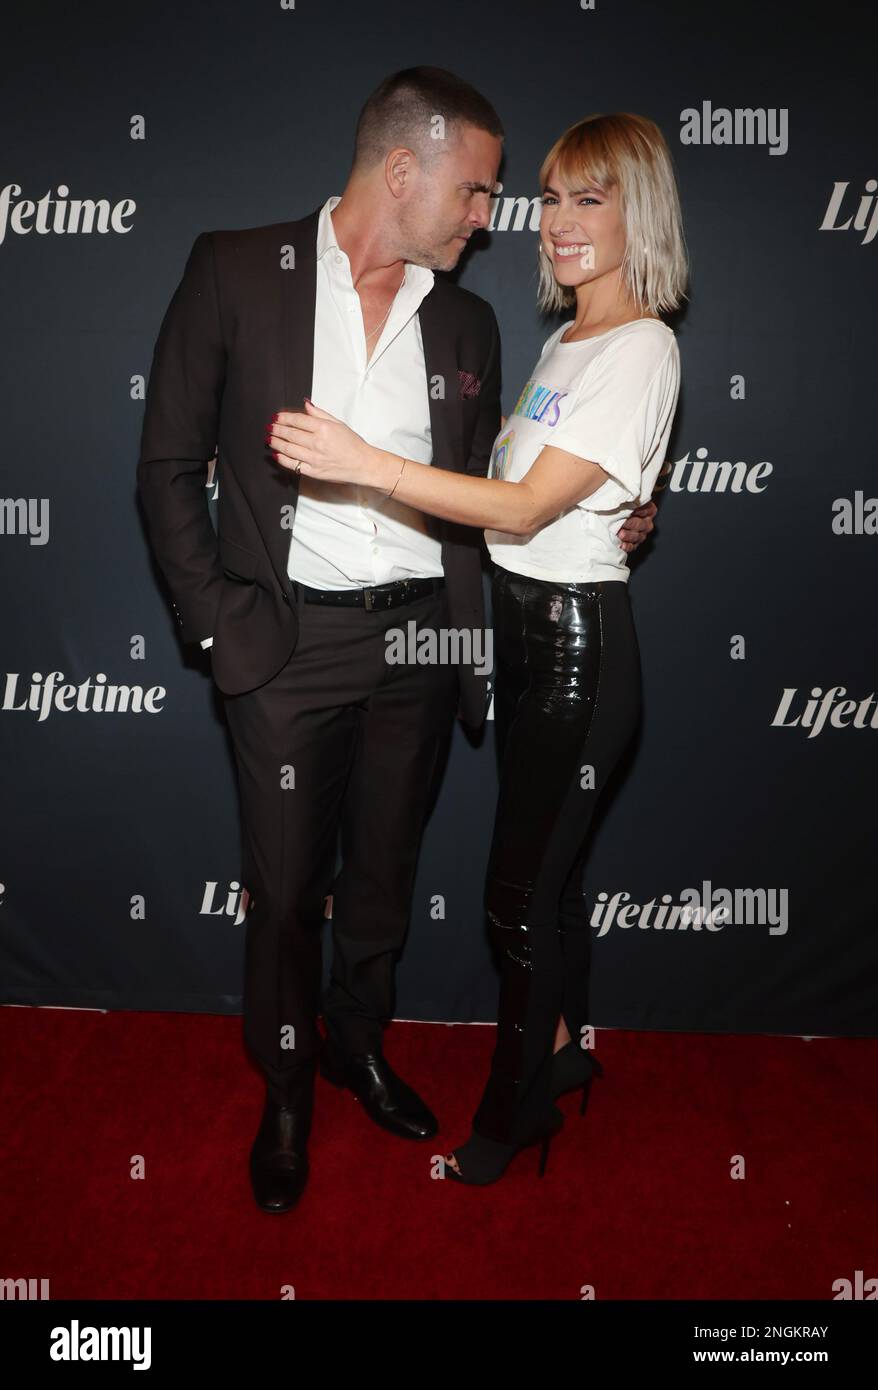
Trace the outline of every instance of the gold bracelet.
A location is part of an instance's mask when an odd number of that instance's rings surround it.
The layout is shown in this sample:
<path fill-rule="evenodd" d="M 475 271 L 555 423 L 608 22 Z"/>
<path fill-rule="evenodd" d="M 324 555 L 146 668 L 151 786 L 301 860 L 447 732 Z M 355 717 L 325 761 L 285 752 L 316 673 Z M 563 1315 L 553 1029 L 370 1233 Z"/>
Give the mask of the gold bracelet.
<path fill-rule="evenodd" d="M 404 467 L 407 460 L 403 458 L 402 466 L 393 487 L 387 495 L 388 498 L 392 496 L 401 478 Z"/>

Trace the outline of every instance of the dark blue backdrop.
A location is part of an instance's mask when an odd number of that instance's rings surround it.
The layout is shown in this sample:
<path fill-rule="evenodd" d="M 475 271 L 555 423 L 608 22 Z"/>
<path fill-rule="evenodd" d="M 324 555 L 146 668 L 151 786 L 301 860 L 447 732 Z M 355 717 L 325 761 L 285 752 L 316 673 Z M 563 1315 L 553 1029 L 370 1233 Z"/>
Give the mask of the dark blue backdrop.
<path fill-rule="evenodd" d="M 330 4 L 160 3 L 139 7 L 14 6 L 5 13 L 0 278 L 5 312 L 0 556 L 4 566 L 0 1002 L 238 1012 L 243 946 L 236 896 L 241 870 L 232 753 L 205 655 L 182 648 L 135 506 L 135 476 L 145 379 L 158 326 L 197 232 L 298 218 L 343 188 L 360 104 L 388 71 L 424 61 L 460 72 L 494 101 L 508 132 L 493 233 L 462 263 L 460 282 L 493 303 L 503 332 L 505 414 L 553 326 L 535 311 L 536 213 L 518 219 L 510 199 L 536 199 L 539 162 L 561 130 L 591 112 L 631 109 L 658 121 L 675 154 L 692 265 L 689 305 L 676 321 L 684 379 L 655 538 L 637 554 L 630 583 L 644 666 L 645 720 L 596 832 L 585 883 L 594 921 L 593 1021 L 599 1026 L 818 1034 L 876 1034 L 874 791 L 876 470 L 872 437 L 876 263 L 875 89 L 867 10 L 787 6 L 766 25 L 764 5 L 518 3 Z M 490 726 L 480 747 L 457 730 L 441 794 L 426 834 L 406 951 L 399 968 L 398 1017 L 489 1021 L 496 993 L 480 907 L 496 786 Z M 38 707 L 48 673 L 76 687 L 91 679 L 160 689 L 152 714 Z M 753 893 L 757 920 L 667 930 L 654 914 L 703 885 Z M 92 199 L 114 210 L 106 227 L 72 230 L 57 200 Z"/>

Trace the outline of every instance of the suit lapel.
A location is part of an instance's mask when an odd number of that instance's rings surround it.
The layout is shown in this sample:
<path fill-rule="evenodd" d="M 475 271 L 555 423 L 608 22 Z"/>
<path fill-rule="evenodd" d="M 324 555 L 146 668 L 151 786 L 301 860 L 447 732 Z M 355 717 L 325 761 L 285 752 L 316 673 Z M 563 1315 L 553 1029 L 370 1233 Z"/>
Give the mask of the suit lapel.
<path fill-rule="evenodd" d="M 462 427 L 457 364 L 453 340 L 452 327 L 443 311 L 444 296 L 437 292 L 436 284 L 421 303 L 418 313 L 424 352 L 429 401 L 434 466 L 458 471 L 465 467 L 462 452 Z"/>
<path fill-rule="evenodd" d="M 316 303 L 316 240 L 320 207 L 303 219 L 287 224 L 281 244 L 293 247 L 292 266 L 278 271 L 281 277 L 282 316 L 280 348 L 283 362 L 284 401 L 281 409 L 302 411 L 304 397 L 312 394 L 314 346 L 314 323 Z M 298 497 L 298 478 L 289 470 L 277 466 L 266 469 L 260 499 L 265 508 L 263 534 L 275 574 L 289 597 L 293 594 L 287 571 L 293 517 Z M 272 247 L 272 254 L 279 255 L 279 248 Z M 283 508 L 293 508 L 291 513 L 284 512 Z"/>

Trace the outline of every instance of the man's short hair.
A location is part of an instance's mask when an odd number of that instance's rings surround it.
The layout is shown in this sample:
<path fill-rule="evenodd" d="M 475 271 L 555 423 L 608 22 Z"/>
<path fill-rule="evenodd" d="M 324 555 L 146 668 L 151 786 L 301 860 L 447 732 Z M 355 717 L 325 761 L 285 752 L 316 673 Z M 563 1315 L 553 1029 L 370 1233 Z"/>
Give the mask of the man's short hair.
<path fill-rule="evenodd" d="M 471 125 L 503 140 L 504 131 L 498 115 L 489 101 L 467 82 L 446 70 L 425 65 L 398 71 L 385 78 L 364 104 L 359 116 L 355 135 L 354 166 L 360 173 L 370 169 L 396 147 L 411 148 L 425 167 L 429 168 L 443 148 L 447 148 L 461 126 Z"/>

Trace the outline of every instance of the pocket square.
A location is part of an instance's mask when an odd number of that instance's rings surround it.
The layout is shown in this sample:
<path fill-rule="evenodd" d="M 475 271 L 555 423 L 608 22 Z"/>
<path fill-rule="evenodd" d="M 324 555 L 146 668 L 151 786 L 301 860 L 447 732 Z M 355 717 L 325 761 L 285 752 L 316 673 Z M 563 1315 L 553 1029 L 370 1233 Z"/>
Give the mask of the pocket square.
<path fill-rule="evenodd" d="M 458 369 L 459 385 L 459 397 L 463 399 L 471 398 L 479 395 L 481 384 L 480 378 L 475 374 Z"/>

